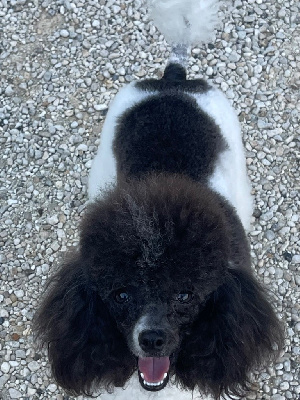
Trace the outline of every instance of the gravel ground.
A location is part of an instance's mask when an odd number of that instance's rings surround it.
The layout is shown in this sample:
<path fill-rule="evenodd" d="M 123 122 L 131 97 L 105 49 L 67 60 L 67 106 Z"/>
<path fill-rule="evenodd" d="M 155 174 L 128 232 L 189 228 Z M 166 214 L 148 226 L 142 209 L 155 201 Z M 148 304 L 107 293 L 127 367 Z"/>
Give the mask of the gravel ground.
<path fill-rule="evenodd" d="M 77 243 L 77 227 L 87 200 L 87 179 L 91 162 L 99 142 L 99 134 L 108 104 L 122 85 L 134 79 L 160 76 L 169 54 L 169 47 L 148 19 L 146 11 L 137 0 L 40 0 L 0 0 L 0 121 L 1 163 L 0 181 L 1 216 L 0 237 L 1 254 L 0 325 L 0 399 L 67 399 L 51 378 L 45 354 L 36 350 L 32 339 L 31 320 L 49 273 L 58 263 L 66 249 Z M 223 29 L 218 32 L 214 44 L 193 49 L 189 64 L 189 77 L 208 77 L 228 95 L 238 112 L 243 129 L 249 172 L 252 181 L 255 204 L 251 241 L 254 267 L 259 277 L 273 292 L 278 313 L 286 325 L 286 351 L 277 364 L 256 375 L 254 391 L 247 399 L 271 400 L 300 399 L 300 299 L 299 196 L 300 28 L 300 3 L 296 0 L 236 0 L 232 11 L 227 10 Z"/>

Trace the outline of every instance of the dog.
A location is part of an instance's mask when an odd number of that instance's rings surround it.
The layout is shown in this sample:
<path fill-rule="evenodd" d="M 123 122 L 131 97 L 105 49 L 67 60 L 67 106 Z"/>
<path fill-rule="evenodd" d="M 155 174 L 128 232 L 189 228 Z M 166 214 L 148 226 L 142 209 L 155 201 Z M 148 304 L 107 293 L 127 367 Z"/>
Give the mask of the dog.
<path fill-rule="evenodd" d="M 251 388 L 250 371 L 266 362 L 282 348 L 283 332 L 265 290 L 257 281 L 251 269 L 250 251 L 246 234 L 249 229 L 252 212 L 251 189 L 247 175 L 239 121 L 231 105 L 222 92 L 203 79 L 187 80 L 185 65 L 187 45 L 205 41 L 215 26 L 217 12 L 215 0 L 191 0 L 187 2 L 171 0 L 152 0 L 152 18 L 170 43 L 174 44 L 174 53 L 161 79 L 147 79 L 131 83 L 119 91 L 108 111 L 101 136 L 101 142 L 92 166 L 89 179 L 89 204 L 80 226 L 80 242 L 78 248 L 69 253 L 58 271 L 50 281 L 48 291 L 35 317 L 35 329 L 38 341 L 47 345 L 53 375 L 59 385 L 72 395 L 90 395 L 132 385 L 138 393 L 159 392 L 160 398 L 191 398 L 193 392 L 217 398 L 224 396 L 241 396 Z M 121 398 L 132 399 L 133 395 L 125 390 Z M 173 395 L 172 389 L 182 394 Z"/>

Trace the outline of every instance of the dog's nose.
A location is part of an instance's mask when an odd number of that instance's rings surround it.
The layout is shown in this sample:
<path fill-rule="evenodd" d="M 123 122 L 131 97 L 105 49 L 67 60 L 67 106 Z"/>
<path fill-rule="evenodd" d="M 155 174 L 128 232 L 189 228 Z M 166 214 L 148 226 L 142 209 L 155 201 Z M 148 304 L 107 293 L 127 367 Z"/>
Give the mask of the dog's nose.
<path fill-rule="evenodd" d="M 161 330 L 145 330 L 140 333 L 139 338 L 139 343 L 142 350 L 146 352 L 153 351 L 160 351 L 164 348 L 166 341 L 166 337 L 165 333 Z"/>

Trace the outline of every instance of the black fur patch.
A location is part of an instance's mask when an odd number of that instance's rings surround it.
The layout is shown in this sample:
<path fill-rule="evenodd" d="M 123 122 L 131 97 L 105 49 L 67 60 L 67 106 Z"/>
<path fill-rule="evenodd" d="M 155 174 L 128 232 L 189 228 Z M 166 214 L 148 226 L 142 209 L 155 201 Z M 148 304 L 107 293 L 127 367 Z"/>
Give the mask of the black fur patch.
<path fill-rule="evenodd" d="M 226 144 L 221 135 L 219 128 L 209 116 L 199 108 L 195 100 L 186 95 L 175 90 L 170 90 L 162 94 L 152 96 L 125 112 L 119 120 L 114 143 L 114 150 L 117 161 L 118 173 L 130 177 L 140 177 L 150 172 L 163 172 L 184 174 L 198 181 L 203 181 L 213 170 L 218 154 L 226 148 Z"/>
<path fill-rule="evenodd" d="M 166 91 L 171 89 L 181 91 L 195 93 L 205 93 L 210 89 L 210 85 L 204 79 L 186 80 L 186 72 L 184 68 L 179 64 L 171 63 L 165 69 L 163 78 L 159 80 L 155 79 L 148 79 L 141 81 L 137 82 L 135 86 L 139 89 L 147 91 Z"/>

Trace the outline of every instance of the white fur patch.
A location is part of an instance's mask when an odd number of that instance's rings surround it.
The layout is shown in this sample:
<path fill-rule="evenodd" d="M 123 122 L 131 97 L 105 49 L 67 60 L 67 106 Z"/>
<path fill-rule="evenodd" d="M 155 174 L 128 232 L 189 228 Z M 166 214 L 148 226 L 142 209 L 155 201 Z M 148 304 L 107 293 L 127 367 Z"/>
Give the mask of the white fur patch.
<path fill-rule="evenodd" d="M 156 392 L 149 392 L 142 388 L 139 382 L 137 373 L 135 373 L 125 386 L 124 388 L 116 388 L 114 393 L 110 394 L 106 393 L 103 394 L 97 399 L 102 400 L 167 400 L 212 400 L 212 398 L 205 396 L 195 392 L 194 394 L 190 391 L 181 390 L 175 386 L 170 383 L 168 383 L 166 387 L 160 391 Z"/>
<path fill-rule="evenodd" d="M 174 43 L 191 45 L 210 41 L 213 35 L 214 30 L 219 22 L 218 16 L 219 0 L 147 0 L 150 10 L 150 17 L 153 19 L 154 23 L 170 45 Z"/>
<path fill-rule="evenodd" d="M 114 392 L 110 394 L 109 393 L 105 393 L 96 398 L 99 400 L 166 400 L 213 400 L 212 396 L 206 396 L 196 391 L 192 392 L 183 390 L 169 382 L 165 388 L 160 391 L 156 392 L 150 392 L 143 389 L 140 384 L 138 379 L 138 375 L 136 372 L 127 383 L 124 388 L 115 388 Z M 229 396 L 223 396 L 224 400 L 229 400 Z M 238 397 L 231 397 L 238 400 Z"/>
<path fill-rule="evenodd" d="M 219 127 L 224 138 L 229 148 L 218 156 L 215 170 L 209 180 L 210 187 L 218 193 L 225 197 L 236 210 L 239 217 L 246 231 L 250 231 L 250 224 L 253 208 L 253 202 L 251 194 L 251 187 L 249 179 L 247 175 L 245 157 L 240 126 L 236 113 L 226 97 L 220 90 L 214 88 L 205 93 L 201 94 L 197 93 L 192 95 L 196 100 L 200 108 L 210 115 Z"/>
<path fill-rule="evenodd" d="M 149 325 L 149 319 L 147 315 L 142 315 L 144 316 L 140 317 L 138 321 L 137 321 L 133 330 L 133 335 L 132 335 L 134 350 L 135 348 L 136 355 L 143 356 L 143 352 L 140 346 L 139 341 L 139 335 L 145 330 L 151 329 L 151 327 Z"/>
<path fill-rule="evenodd" d="M 89 177 L 88 190 L 88 195 L 90 200 L 94 200 L 97 196 L 101 195 L 101 190 L 112 184 L 116 183 L 116 161 L 112 148 L 118 117 L 120 117 L 126 110 L 147 97 L 154 94 L 153 92 L 142 91 L 136 88 L 134 82 L 121 89 L 115 97 L 109 108 L 102 130 L 100 145 L 98 149 L 97 154 L 93 161 Z"/>

